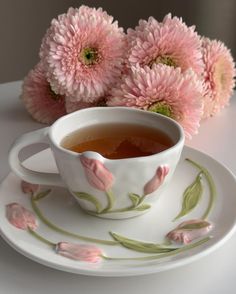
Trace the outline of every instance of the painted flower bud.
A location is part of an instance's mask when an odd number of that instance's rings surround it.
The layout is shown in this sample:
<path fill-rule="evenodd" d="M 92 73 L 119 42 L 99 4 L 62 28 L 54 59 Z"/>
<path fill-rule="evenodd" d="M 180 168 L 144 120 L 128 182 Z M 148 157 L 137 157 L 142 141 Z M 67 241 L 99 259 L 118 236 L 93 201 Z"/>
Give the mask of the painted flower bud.
<path fill-rule="evenodd" d="M 91 186 L 92 186 L 97 189 L 102 191 L 106 191 L 110 189 L 112 186 L 114 179 L 113 175 L 112 174 L 99 160 L 88 158 L 82 155 L 80 158 L 81 163 L 84 169 L 86 177 Z"/>
<path fill-rule="evenodd" d="M 28 194 L 33 195 L 39 191 L 40 186 L 37 184 L 32 184 L 25 181 L 23 181 L 22 180 L 21 185 L 22 192 Z"/>
<path fill-rule="evenodd" d="M 179 225 L 173 230 L 169 232 L 166 236 L 169 240 L 173 241 L 178 243 L 187 244 L 198 238 L 203 236 L 207 234 L 212 230 L 213 226 L 212 224 L 204 220 L 200 220 L 194 219 L 196 220 L 191 220 L 183 222 Z"/>
<path fill-rule="evenodd" d="M 75 260 L 88 262 L 92 263 L 96 263 L 100 261 L 102 257 L 102 253 L 101 249 L 93 245 L 81 244 L 76 244 L 65 242 L 61 242 L 56 245 L 56 253 L 65 257 Z"/>
<path fill-rule="evenodd" d="M 144 195 L 150 194 L 157 190 L 163 182 L 165 178 L 169 171 L 169 167 L 166 165 L 162 165 L 158 167 L 155 174 L 151 180 L 147 182 L 145 186 L 144 187 Z"/>
<path fill-rule="evenodd" d="M 29 227 L 32 231 L 33 230 L 37 229 L 38 225 L 37 224 L 36 219 L 33 213 L 19 204 L 17 203 L 11 203 L 7 205 L 6 206 L 6 216 L 9 222 L 14 226 L 18 228 L 23 230 L 27 230 Z"/>

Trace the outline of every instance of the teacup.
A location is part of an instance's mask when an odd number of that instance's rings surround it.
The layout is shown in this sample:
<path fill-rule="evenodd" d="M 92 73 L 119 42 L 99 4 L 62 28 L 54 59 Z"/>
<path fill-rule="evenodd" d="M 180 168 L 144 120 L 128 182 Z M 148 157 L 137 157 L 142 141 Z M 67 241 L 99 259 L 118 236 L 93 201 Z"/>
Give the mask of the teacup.
<path fill-rule="evenodd" d="M 119 219 L 127 218 L 141 215 L 146 212 L 150 211 L 153 205 L 155 205 L 159 197 L 168 186 L 170 182 L 180 158 L 184 143 L 184 133 L 182 127 L 175 121 L 165 116 L 158 114 L 146 111 L 123 107 L 96 107 L 80 110 L 67 115 L 57 120 L 52 126 L 37 130 L 23 135 L 15 141 L 11 149 L 9 155 L 9 162 L 12 170 L 22 179 L 28 182 L 37 184 L 66 187 L 75 198 L 84 211 L 88 213 L 102 218 Z M 172 140 L 173 144 L 170 148 L 155 154 L 132 158 L 114 159 L 108 159 L 96 152 L 88 151 L 81 153 L 77 153 L 64 148 L 61 145 L 62 140 L 69 134 L 91 125 L 98 124 L 110 124 L 113 123 L 135 123 L 139 125 L 155 128 L 162 131 Z M 22 165 L 19 159 L 19 153 L 22 148 L 29 145 L 44 142 L 49 144 L 55 159 L 58 169 L 59 174 L 54 174 L 35 171 L 28 169 Z"/>

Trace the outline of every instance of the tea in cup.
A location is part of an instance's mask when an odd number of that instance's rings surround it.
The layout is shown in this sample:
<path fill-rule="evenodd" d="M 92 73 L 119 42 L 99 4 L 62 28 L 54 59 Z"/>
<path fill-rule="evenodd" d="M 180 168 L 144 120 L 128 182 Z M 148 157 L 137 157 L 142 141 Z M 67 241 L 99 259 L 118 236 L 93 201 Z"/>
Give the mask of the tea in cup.
<path fill-rule="evenodd" d="M 58 119 L 52 126 L 26 134 L 19 138 L 12 147 L 9 154 L 9 162 L 13 171 L 24 180 L 36 184 L 66 187 L 75 198 L 83 209 L 88 213 L 102 218 L 121 219 L 137 216 L 149 211 L 169 184 L 179 160 L 184 144 L 184 133 L 182 127 L 175 121 L 162 115 L 146 111 L 123 107 L 95 107 L 77 111 Z M 24 167 L 19 160 L 18 154 L 22 148 L 38 142 L 47 142 L 50 146 L 58 168 L 58 174 L 53 174 L 33 171 Z"/>

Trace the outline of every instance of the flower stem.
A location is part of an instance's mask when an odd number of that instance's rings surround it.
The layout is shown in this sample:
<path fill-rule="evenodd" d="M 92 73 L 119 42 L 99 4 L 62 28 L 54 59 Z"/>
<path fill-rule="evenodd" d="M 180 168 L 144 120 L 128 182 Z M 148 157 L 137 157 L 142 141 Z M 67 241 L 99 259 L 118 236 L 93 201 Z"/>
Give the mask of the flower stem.
<path fill-rule="evenodd" d="M 107 202 L 108 200 L 107 206 L 102 212 L 102 213 L 107 212 L 109 212 L 112 208 L 114 204 L 115 200 L 115 196 L 113 192 L 111 191 L 113 190 L 107 190 L 106 192 L 105 190 L 107 197 Z"/>
<path fill-rule="evenodd" d="M 145 195 L 144 195 L 140 197 L 139 202 L 137 206 L 141 204 L 145 198 L 147 196 Z"/>
<path fill-rule="evenodd" d="M 41 211 L 32 197 L 31 198 L 31 204 L 34 211 L 41 221 L 50 228 L 55 231 L 59 233 L 85 241 L 101 244 L 108 245 L 118 245 L 119 243 L 115 241 L 113 241 L 98 239 L 93 238 L 84 236 L 67 231 L 57 226 L 51 222 L 43 215 Z"/>
<path fill-rule="evenodd" d="M 143 201 L 145 197 L 145 195 L 141 197 L 140 196 L 140 200 L 139 202 L 136 206 L 132 205 L 130 206 L 118 209 L 111 210 L 107 210 L 107 208 L 105 209 L 99 213 L 95 213 L 91 211 L 87 212 L 92 215 L 96 215 L 96 216 L 101 214 L 112 213 L 118 213 L 131 211 L 135 211 Z"/>
<path fill-rule="evenodd" d="M 49 190 L 43 191 L 39 193 L 34 196 L 35 195 L 32 195 L 34 199 L 34 201 L 37 201 L 42 199 L 46 197 L 51 191 L 51 189 L 47 189 Z"/>
<path fill-rule="evenodd" d="M 133 210 L 134 207 L 132 206 L 124 208 L 123 208 L 111 210 L 110 211 L 104 210 L 98 214 L 114 213 L 125 212 Z M 95 213 L 94 213 L 94 215 L 99 215 Z"/>
<path fill-rule="evenodd" d="M 191 163 L 195 166 L 201 170 L 201 171 L 205 176 L 209 186 L 210 192 L 210 198 L 208 206 L 205 212 L 201 218 L 202 220 L 206 219 L 211 211 L 216 198 L 216 189 L 214 181 L 208 170 L 199 164 L 192 160 L 188 158 L 186 158 L 187 161 Z"/>
<path fill-rule="evenodd" d="M 55 247 L 56 245 L 56 243 L 54 243 L 48 240 L 40 235 L 30 228 L 28 226 L 28 232 L 33 236 L 44 243 L 52 247 Z"/>
<path fill-rule="evenodd" d="M 206 237 L 206 238 L 200 240 L 192 244 L 187 245 L 183 247 L 176 249 L 170 252 L 153 255 L 149 256 L 133 257 L 110 257 L 103 255 L 101 256 L 106 260 L 138 260 L 142 261 L 149 260 L 154 260 L 171 256 L 181 253 L 194 248 L 203 244 L 210 240 L 210 237 Z"/>

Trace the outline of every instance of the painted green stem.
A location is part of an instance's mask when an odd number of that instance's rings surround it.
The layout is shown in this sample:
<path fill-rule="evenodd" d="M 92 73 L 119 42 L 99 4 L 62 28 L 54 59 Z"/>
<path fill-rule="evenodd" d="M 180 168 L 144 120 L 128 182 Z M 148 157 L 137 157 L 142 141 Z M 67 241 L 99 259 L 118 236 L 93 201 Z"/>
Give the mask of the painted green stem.
<path fill-rule="evenodd" d="M 106 260 L 112 260 L 116 261 L 121 260 L 138 260 L 136 261 L 154 260 L 171 256 L 187 251 L 203 244 L 210 240 L 210 237 L 206 237 L 206 238 L 200 240 L 192 244 L 190 244 L 172 251 L 170 252 L 158 254 L 156 255 L 136 257 L 122 257 L 110 257 L 103 255 L 101 256 Z"/>
<path fill-rule="evenodd" d="M 108 210 L 107 208 L 105 209 L 101 212 L 98 214 L 115 213 L 119 213 L 131 211 L 143 211 L 150 208 L 151 206 L 148 204 L 142 204 L 143 201 L 145 197 L 145 195 L 144 194 L 141 198 L 139 195 L 132 193 L 128 194 L 131 195 L 130 197 L 133 203 L 133 204 L 127 207 L 122 208 L 118 209 L 110 210 L 110 207 Z M 115 198 L 113 192 L 112 194 L 112 198 Z M 113 202 L 112 201 L 112 205 L 111 208 L 113 206 Z M 92 211 L 91 214 L 93 214 Z"/>
<path fill-rule="evenodd" d="M 32 195 L 34 199 L 34 201 L 37 201 L 42 199 L 46 197 L 51 191 L 51 189 L 50 189 L 40 192 L 34 196 L 35 195 Z"/>
<path fill-rule="evenodd" d="M 107 202 L 108 200 L 107 207 L 100 213 L 103 213 L 111 211 L 111 210 L 114 205 L 115 200 L 115 196 L 112 191 L 113 190 L 109 190 L 105 191 L 105 192 L 107 196 Z"/>
<path fill-rule="evenodd" d="M 28 231 L 29 233 L 40 241 L 52 247 L 55 247 L 56 245 L 55 243 L 51 242 L 34 231 L 28 227 Z"/>
<path fill-rule="evenodd" d="M 84 192 L 73 192 L 76 197 L 80 199 L 85 200 L 91 203 L 95 206 L 97 214 L 98 212 L 99 214 L 102 210 L 102 206 L 98 200 L 97 199 L 97 198 L 92 195 L 89 194 Z"/>
<path fill-rule="evenodd" d="M 122 208 L 118 209 L 112 209 L 114 205 L 116 197 L 115 196 L 112 190 L 106 190 L 105 193 L 107 197 L 107 206 L 103 209 L 102 210 L 102 206 L 96 197 L 90 194 L 83 192 L 76 192 L 74 191 L 73 193 L 77 198 L 85 200 L 91 203 L 95 206 L 96 210 L 96 212 L 92 211 L 88 211 L 89 214 L 93 215 L 97 215 L 109 213 L 120 213 L 130 211 L 143 211 L 150 208 L 150 204 L 142 204 L 143 201 L 145 197 L 145 195 L 141 196 L 141 197 L 138 195 L 133 193 L 129 193 L 129 196 L 133 204 L 127 207 Z"/>
<path fill-rule="evenodd" d="M 113 241 L 98 239 L 84 236 L 67 231 L 57 226 L 51 222 L 44 216 L 34 200 L 32 196 L 31 198 L 31 204 L 34 211 L 41 221 L 50 228 L 55 231 L 71 237 L 85 241 L 101 244 L 108 245 L 118 245 L 119 243 L 115 241 Z"/>
<path fill-rule="evenodd" d="M 133 206 L 129 206 L 129 207 L 119 209 L 115 209 L 111 211 L 109 211 L 105 210 L 100 213 L 101 214 L 111 213 L 115 213 L 124 212 L 132 210 Z"/>
<path fill-rule="evenodd" d="M 205 212 L 201 218 L 203 220 L 207 218 L 212 209 L 214 203 L 216 199 L 216 189 L 214 181 L 208 170 L 199 164 L 192 160 L 188 158 L 185 159 L 196 167 L 201 170 L 201 171 L 205 176 L 209 186 L 210 192 L 210 198 L 208 206 Z"/>
<path fill-rule="evenodd" d="M 141 204 L 145 198 L 147 196 L 145 195 L 144 195 L 140 197 L 139 204 Z"/>
<path fill-rule="evenodd" d="M 119 209 L 115 209 L 110 211 L 103 211 L 99 213 L 96 213 L 92 211 L 88 211 L 89 214 L 97 216 L 97 215 L 109 213 L 116 213 L 132 211 L 143 211 L 149 209 L 151 206 L 148 204 L 141 204 L 143 205 L 139 205 L 135 207 L 133 206 L 131 206 Z"/>

